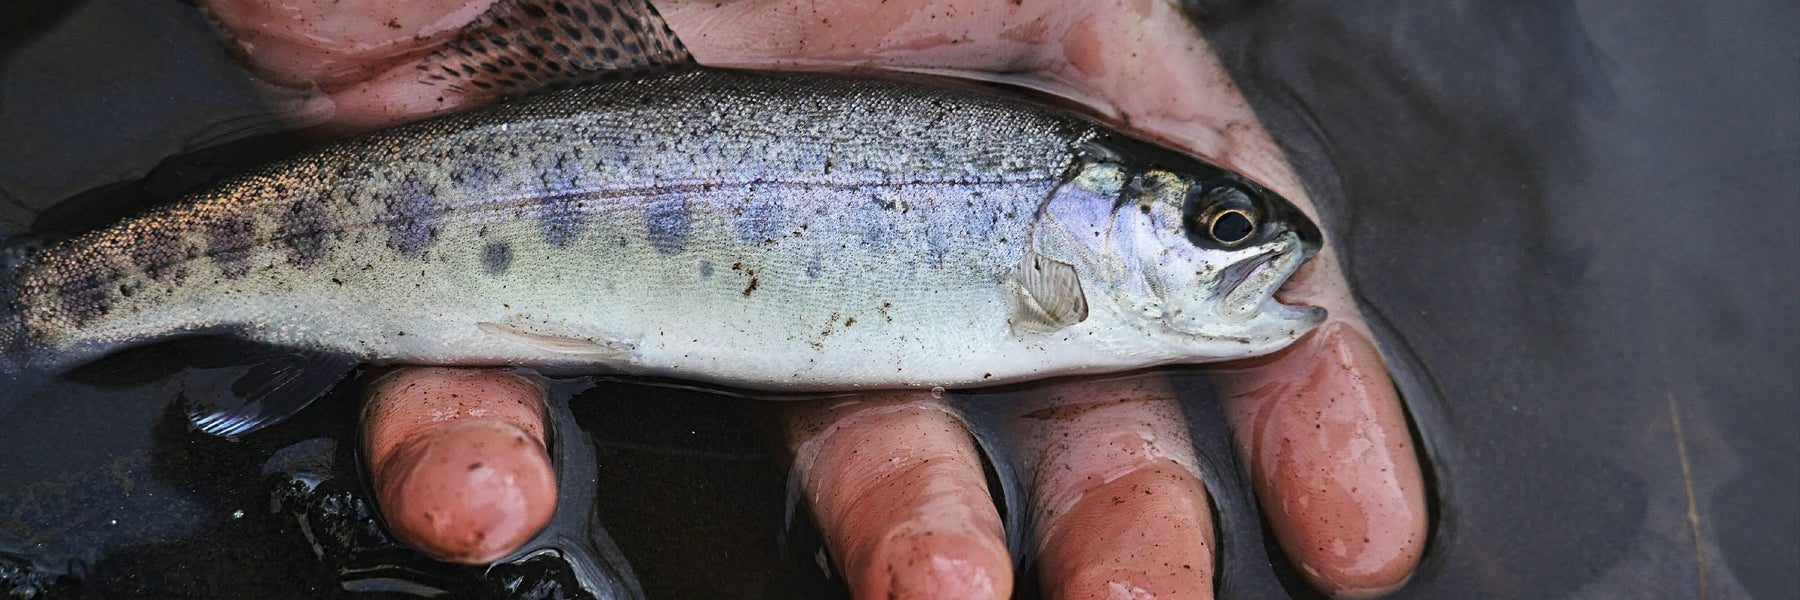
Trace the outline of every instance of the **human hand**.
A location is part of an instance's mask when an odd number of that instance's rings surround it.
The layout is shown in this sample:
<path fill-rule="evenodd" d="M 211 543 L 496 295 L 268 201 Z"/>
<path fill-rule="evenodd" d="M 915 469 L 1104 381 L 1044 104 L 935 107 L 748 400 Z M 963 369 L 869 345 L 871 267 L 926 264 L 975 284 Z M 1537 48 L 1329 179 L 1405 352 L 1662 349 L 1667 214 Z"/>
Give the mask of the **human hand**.
<path fill-rule="evenodd" d="M 1192 26 L 1167 3 L 959 6 L 949 2 L 817 3 L 760 0 L 726 5 L 682 1 L 658 3 L 670 26 L 702 64 L 772 68 L 886 68 L 1004 79 L 1077 100 L 1120 126 L 1182 148 L 1256 179 L 1313 213 L 1303 190 Z M 1315 587 L 1339 597 L 1375 596 L 1405 581 L 1424 546 L 1426 523 L 1421 477 L 1401 408 L 1328 246 L 1282 293 L 1285 301 L 1326 306 L 1332 319 L 1292 348 L 1219 377 L 1228 416 L 1277 540 Z M 801 463 L 800 475 L 831 549 L 859 596 L 902 595 L 960 597 L 984 587 L 1000 598 L 1012 587 L 1010 565 L 973 445 L 942 401 L 925 395 L 887 394 L 844 406 L 791 406 L 788 439 Z M 1053 597 L 1083 597 L 1137 589 L 1163 597 L 1209 597 L 1213 528 L 1176 405 L 1165 389 L 1146 382 L 1118 388 L 1096 382 L 1048 392 L 1039 401 L 1052 408 L 1112 401 L 1116 405 L 1017 426 L 1031 469 L 1044 590 Z M 492 95 L 459 95 L 418 79 L 417 58 L 395 48 L 443 41 L 445 33 L 416 31 L 407 23 L 448 23 L 485 2 L 370 7 L 304 23 L 377 22 L 384 26 L 359 29 L 315 25 L 301 37 L 336 36 L 335 51 L 285 54 L 273 43 L 250 55 L 265 70 L 291 74 L 287 82 L 332 79 L 306 105 L 330 113 L 321 127 L 336 132 L 363 129 L 490 100 Z M 247 42 L 280 26 L 234 18 L 217 2 L 214 11 Z M 1110 504 L 1134 485 L 1156 500 Z M 379 498 L 384 506 L 405 505 L 405 499 Z M 322 3 L 308 10 L 344 10 Z"/>

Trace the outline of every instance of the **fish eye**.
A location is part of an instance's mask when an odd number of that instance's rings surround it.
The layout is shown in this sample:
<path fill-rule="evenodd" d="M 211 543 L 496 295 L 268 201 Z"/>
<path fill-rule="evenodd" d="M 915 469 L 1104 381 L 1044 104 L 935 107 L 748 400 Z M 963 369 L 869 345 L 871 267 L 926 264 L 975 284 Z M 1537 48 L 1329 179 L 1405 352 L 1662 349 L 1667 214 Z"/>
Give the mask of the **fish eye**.
<path fill-rule="evenodd" d="M 1216 245 L 1229 248 L 1243 244 L 1254 237 L 1260 226 L 1261 217 L 1260 210 L 1248 195 L 1236 186 L 1220 185 L 1189 196 L 1184 212 L 1188 216 L 1186 225 L 1190 238 L 1199 238 Z"/>
<path fill-rule="evenodd" d="M 1208 229 L 1209 236 L 1215 241 L 1228 246 L 1240 243 L 1249 237 L 1255 231 L 1255 224 L 1251 218 L 1244 210 L 1230 209 L 1215 214 Z"/>

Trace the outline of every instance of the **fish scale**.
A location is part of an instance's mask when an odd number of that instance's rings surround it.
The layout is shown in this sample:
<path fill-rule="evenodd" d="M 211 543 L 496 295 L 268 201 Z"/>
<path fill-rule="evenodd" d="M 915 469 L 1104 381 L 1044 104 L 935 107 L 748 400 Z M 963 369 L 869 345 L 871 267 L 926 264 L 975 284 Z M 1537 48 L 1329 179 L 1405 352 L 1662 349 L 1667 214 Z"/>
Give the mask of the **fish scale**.
<path fill-rule="evenodd" d="M 123 347 L 181 334 L 225 332 L 274 345 L 337 353 L 363 361 L 458 365 L 519 365 L 666 376 L 767 390 L 986 385 L 1046 376 L 1245 356 L 1280 348 L 1318 321 L 1318 312 L 1279 305 L 1267 296 L 1316 246 L 1316 231 L 1288 204 L 1259 186 L 1205 163 L 1116 134 L 1084 119 L 991 93 L 832 76 L 696 70 L 672 75 L 547 93 L 481 111 L 408 125 L 326 147 L 246 173 L 183 202 L 59 244 L 18 267 L 5 285 L 12 314 L 0 314 L 0 373 L 61 371 Z M 1248 196 L 1267 216 L 1255 244 L 1215 248 L 1196 241 L 1189 210 L 1224 190 Z M 1262 288 L 1229 295 L 1264 309 L 1228 319 L 1215 306 L 1233 284 L 1219 274 L 1248 270 Z"/>

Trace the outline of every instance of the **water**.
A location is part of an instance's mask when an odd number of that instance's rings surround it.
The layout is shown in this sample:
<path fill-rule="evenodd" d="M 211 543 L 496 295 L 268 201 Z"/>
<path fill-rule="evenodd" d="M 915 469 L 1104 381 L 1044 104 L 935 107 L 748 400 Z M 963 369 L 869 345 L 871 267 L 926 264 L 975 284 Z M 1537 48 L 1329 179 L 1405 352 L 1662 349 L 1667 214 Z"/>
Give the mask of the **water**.
<path fill-rule="evenodd" d="M 1799 272 L 1792 256 L 1800 255 L 1800 83 L 1792 70 L 1800 8 L 1784 3 L 1692 3 L 1637 10 L 1598 2 L 1420 4 L 1360 12 L 1328 2 L 1213 4 L 1209 35 L 1322 204 L 1328 227 L 1345 235 L 1347 268 L 1372 315 L 1431 460 L 1437 512 L 1425 565 L 1398 598 L 1784 598 L 1800 596 L 1800 469 Z M 167 403 L 180 357 L 168 346 L 105 360 L 0 422 L 0 545 L 23 540 L 109 596 L 314 597 L 333 593 L 338 580 L 287 510 L 270 513 L 271 465 L 332 465 L 345 474 L 354 382 L 292 421 L 238 443 L 192 435 Z M 277 153 L 292 142 L 264 136 L 276 126 L 185 4 L 94 1 L 25 11 L 0 46 L 0 221 L 78 195 L 46 219 L 57 227 L 82 227 L 81 216 L 175 193 L 219 170 Z M 617 384 L 581 391 L 570 412 L 597 448 L 595 511 L 653 597 L 823 597 L 842 592 L 818 573 L 815 535 L 786 519 L 787 473 L 758 431 L 764 411 L 744 400 Z M 1229 598 L 1312 598 L 1268 544 L 1204 381 L 1183 375 L 1187 416 L 1224 535 L 1220 587 Z M 384 555 L 375 539 L 367 559 L 417 571 L 446 588 L 482 591 L 471 574 Z M 1003 401 L 967 400 L 977 429 Z M 37 24 L 46 34 L 11 36 Z"/>

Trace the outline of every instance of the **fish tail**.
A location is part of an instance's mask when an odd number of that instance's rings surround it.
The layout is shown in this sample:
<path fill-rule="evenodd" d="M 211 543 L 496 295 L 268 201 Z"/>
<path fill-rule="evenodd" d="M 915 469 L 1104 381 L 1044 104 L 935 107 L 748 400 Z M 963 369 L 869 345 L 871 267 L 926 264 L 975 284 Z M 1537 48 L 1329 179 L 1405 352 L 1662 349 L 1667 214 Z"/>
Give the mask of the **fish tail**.
<path fill-rule="evenodd" d="M 53 378 L 56 374 L 39 366 L 40 345 L 33 340 L 25 322 L 26 305 L 20 293 L 19 274 L 41 248 L 38 238 L 0 238 L 0 415 L 5 415 L 17 403 L 33 395 Z"/>

